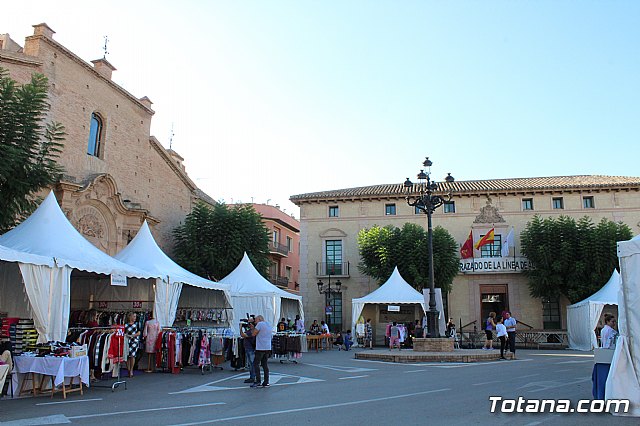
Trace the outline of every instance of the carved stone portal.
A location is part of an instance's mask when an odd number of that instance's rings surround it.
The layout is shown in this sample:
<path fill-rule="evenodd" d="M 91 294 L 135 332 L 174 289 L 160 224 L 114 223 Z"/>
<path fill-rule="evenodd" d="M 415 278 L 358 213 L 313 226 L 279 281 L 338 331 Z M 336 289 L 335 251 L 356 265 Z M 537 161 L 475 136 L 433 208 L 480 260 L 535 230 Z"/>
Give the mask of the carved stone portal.
<path fill-rule="evenodd" d="M 106 252 L 108 251 L 109 243 L 107 222 L 102 213 L 96 208 L 89 205 L 85 205 L 73 212 L 73 223 L 77 230 L 97 247 Z"/>

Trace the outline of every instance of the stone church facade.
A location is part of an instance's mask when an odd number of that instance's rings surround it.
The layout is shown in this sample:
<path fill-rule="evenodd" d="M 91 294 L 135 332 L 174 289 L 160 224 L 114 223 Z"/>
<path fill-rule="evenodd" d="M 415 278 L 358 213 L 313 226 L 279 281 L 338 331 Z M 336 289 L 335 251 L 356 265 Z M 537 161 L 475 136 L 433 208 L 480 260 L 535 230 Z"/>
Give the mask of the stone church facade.
<path fill-rule="evenodd" d="M 159 244 L 166 251 L 171 251 L 171 234 L 198 201 L 214 202 L 198 188 L 186 173 L 182 157 L 174 151 L 165 149 L 157 139 L 150 135 L 150 127 L 154 112 L 149 98 L 135 96 L 111 80 L 115 67 L 103 58 L 87 63 L 67 48 L 54 40 L 54 31 L 43 23 L 34 26 L 34 33 L 26 38 L 23 47 L 11 39 L 8 34 L 0 34 L 0 67 L 7 69 L 11 78 L 20 83 L 28 82 L 34 72 L 44 74 L 49 80 L 49 112 L 46 121 L 57 121 L 64 125 L 67 133 L 62 154 L 58 160 L 65 170 L 63 178 L 53 189 L 64 212 L 77 229 L 98 247 L 111 255 L 121 250 L 134 237 L 144 219 L 148 221 Z"/>

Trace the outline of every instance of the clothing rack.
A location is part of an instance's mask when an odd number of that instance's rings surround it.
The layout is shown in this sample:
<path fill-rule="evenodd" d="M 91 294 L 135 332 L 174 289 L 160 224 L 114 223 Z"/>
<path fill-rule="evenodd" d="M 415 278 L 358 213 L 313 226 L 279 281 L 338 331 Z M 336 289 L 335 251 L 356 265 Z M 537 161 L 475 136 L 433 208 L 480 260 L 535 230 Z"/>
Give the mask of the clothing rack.
<path fill-rule="evenodd" d="M 307 336 L 305 333 L 289 332 L 277 332 L 272 335 L 274 336 L 299 337 L 301 341 L 301 348 L 306 345 L 306 342 L 303 342 L 303 336 Z M 286 362 L 291 363 L 298 364 L 297 360 L 292 358 L 291 353 L 288 351 L 283 354 L 274 354 L 274 357 L 278 358 L 281 364 L 283 364 Z"/>
<path fill-rule="evenodd" d="M 120 373 L 121 367 L 118 365 L 117 372 L 117 377 L 114 377 L 115 381 L 109 385 L 92 385 L 92 387 L 99 388 L 111 388 L 112 392 L 122 384 L 124 384 L 125 391 L 127 388 L 127 381 L 122 379 Z M 69 327 L 68 329 L 69 331 L 74 330 L 74 331 L 81 330 L 112 330 L 115 328 L 112 326 L 108 327 Z M 116 347 L 117 353 L 120 353 L 120 348 Z M 123 361 L 119 361 L 117 364 L 119 364 Z M 116 368 L 115 364 L 112 368 Z"/>
<path fill-rule="evenodd" d="M 201 332 L 206 333 L 208 337 L 221 338 L 228 338 L 232 339 L 237 337 L 231 332 L 229 327 L 194 326 L 174 326 L 172 327 L 162 328 L 166 331 L 173 331 L 181 333 Z M 211 362 L 211 357 L 215 356 L 211 354 L 209 359 L 209 363 L 198 366 L 201 370 L 201 374 L 204 374 L 205 370 L 211 372 L 215 369 L 223 370 L 223 367 L 215 364 Z"/>

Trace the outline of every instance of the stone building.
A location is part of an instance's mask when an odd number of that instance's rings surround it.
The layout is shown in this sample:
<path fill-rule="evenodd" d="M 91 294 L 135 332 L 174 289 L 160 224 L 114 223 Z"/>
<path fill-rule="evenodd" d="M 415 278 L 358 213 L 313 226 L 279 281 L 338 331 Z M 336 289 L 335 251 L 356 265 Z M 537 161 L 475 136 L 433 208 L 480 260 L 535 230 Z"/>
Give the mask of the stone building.
<path fill-rule="evenodd" d="M 640 178 L 604 176 L 552 177 L 443 182 L 440 187 L 444 192 L 452 191 L 452 199 L 433 214 L 433 226 L 443 226 L 461 246 L 472 231 L 474 243 L 495 227 L 495 243 L 474 251 L 474 259 L 461 260 L 459 273 L 454 280 L 452 292 L 444 297 L 447 314 L 465 326 L 475 321 L 479 330 L 481 321 L 491 311 L 512 310 L 519 321 L 537 329 L 566 329 L 565 308 L 568 300 L 541 300 L 530 297 L 526 277 L 521 273 L 529 264 L 520 254 L 520 233 L 536 213 L 544 217 L 566 215 L 577 218 L 587 215 L 597 223 L 603 218 L 626 223 L 636 235 L 640 230 Z M 351 299 L 361 297 L 378 288 L 379 283 L 358 271 L 359 256 L 357 235 L 360 230 L 374 225 L 402 227 L 404 223 L 411 222 L 426 227 L 426 216 L 406 204 L 403 184 L 389 184 L 294 195 L 290 200 L 300 207 L 300 236 L 301 240 L 300 293 L 303 297 L 305 312 L 309 320 L 325 318 L 324 295 L 320 295 L 316 287 L 317 279 L 326 280 L 332 266 L 332 279 L 341 279 L 343 294 L 334 297 L 343 329 L 351 326 Z M 513 228 L 515 247 L 510 248 L 508 256 L 501 257 L 501 245 Z M 381 306 L 376 319 L 395 316 L 405 321 L 401 313 L 386 312 Z"/>
<path fill-rule="evenodd" d="M 46 23 L 34 25 L 34 34 L 25 38 L 24 47 L 12 40 L 7 33 L 0 36 L 0 67 L 8 69 L 10 77 L 21 83 L 28 82 L 34 72 L 44 74 L 49 80 L 49 112 L 46 121 L 57 121 L 64 125 L 67 133 L 62 154 L 58 161 L 65 169 L 64 178 L 53 188 L 62 209 L 77 229 L 103 251 L 113 255 L 123 248 L 133 237 L 145 219 L 149 222 L 161 247 L 170 252 L 172 231 L 184 218 L 198 200 L 214 202 L 196 186 L 186 173 L 182 157 L 172 150 L 166 150 L 157 139 L 149 134 L 153 114 L 152 103 L 146 96 L 138 98 L 111 80 L 115 67 L 104 58 L 88 63 L 54 40 L 54 32 Z"/>
<path fill-rule="evenodd" d="M 282 211 L 279 207 L 266 204 L 252 204 L 253 208 L 263 217 L 263 222 L 269 231 L 270 237 L 269 243 L 270 259 L 269 278 L 272 283 L 282 288 L 295 291 L 299 291 L 299 277 L 300 241 L 299 229 L 300 225 L 298 220 Z"/>

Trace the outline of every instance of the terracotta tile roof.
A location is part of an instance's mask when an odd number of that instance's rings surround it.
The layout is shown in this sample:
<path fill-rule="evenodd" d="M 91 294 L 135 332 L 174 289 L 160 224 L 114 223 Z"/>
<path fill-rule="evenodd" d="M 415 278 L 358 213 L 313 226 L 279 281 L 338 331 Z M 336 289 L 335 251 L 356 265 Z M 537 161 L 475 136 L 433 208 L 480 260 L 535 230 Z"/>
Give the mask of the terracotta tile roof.
<path fill-rule="evenodd" d="M 611 176 L 595 175 L 583 175 L 579 176 L 564 176 L 478 180 L 448 182 L 439 182 L 439 188 L 444 192 L 451 190 L 453 194 L 464 194 L 469 195 L 474 194 L 521 192 L 589 190 L 614 189 L 629 188 L 640 189 L 640 177 Z M 294 195 L 289 198 L 295 205 L 307 201 L 318 201 L 328 199 L 344 199 L 390 197 L 404 197 L 404 188 L 402 183 L 395 183 L 334 190 Z"/>

